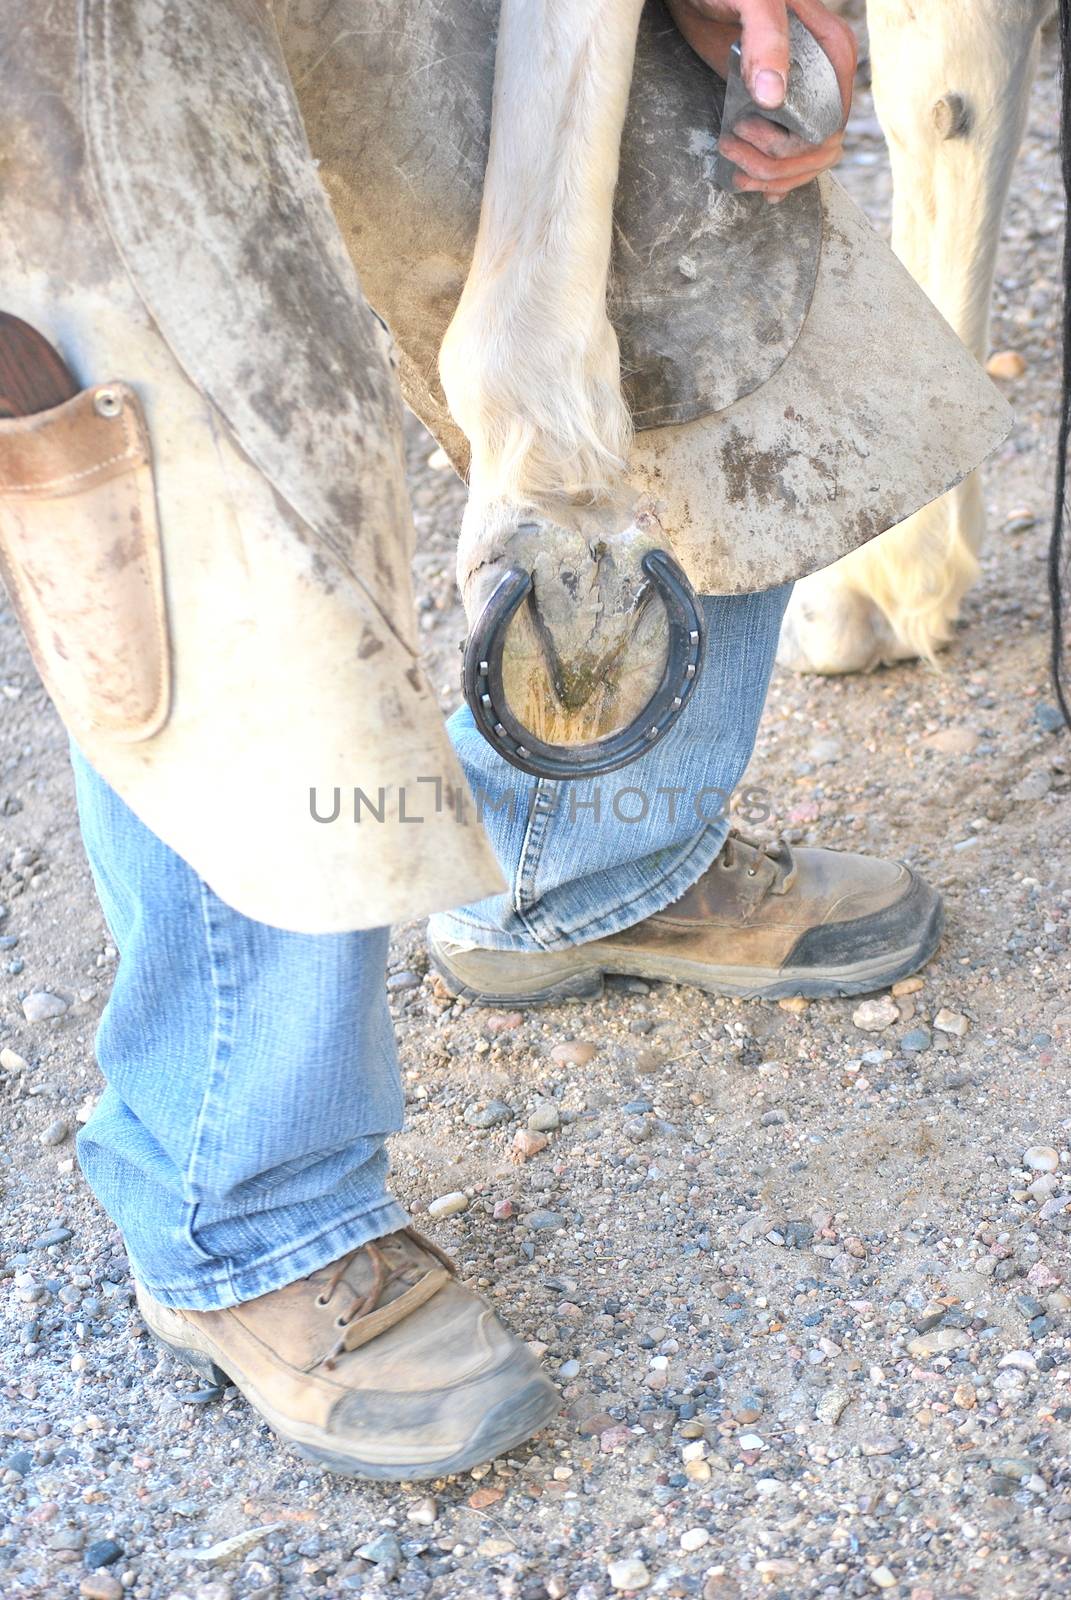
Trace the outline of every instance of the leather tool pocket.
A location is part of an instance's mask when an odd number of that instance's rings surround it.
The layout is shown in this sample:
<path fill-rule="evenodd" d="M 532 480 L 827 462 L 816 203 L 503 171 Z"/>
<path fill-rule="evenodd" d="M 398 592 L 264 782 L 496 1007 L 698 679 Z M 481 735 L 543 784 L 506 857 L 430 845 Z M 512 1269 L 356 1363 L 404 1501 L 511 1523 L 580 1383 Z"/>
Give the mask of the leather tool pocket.
<path fill-rule="evenodd" d="M 136 394 L 123 383 L 111 382 L 86 390 L 51 410 L 0 422 L 0 569 L 46 689 L 75 732 L 86 729 L 125 743 L 148 739 L 166 723 L 170 702 L 170 665 L 160 541 L 148 433 Z"/>

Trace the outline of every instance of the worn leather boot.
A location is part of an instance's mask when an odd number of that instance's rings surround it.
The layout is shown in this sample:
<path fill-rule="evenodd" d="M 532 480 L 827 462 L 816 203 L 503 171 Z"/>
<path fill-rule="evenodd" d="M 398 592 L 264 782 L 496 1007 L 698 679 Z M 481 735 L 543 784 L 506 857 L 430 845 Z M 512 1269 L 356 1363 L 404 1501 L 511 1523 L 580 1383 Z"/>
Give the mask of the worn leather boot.
<path fill-rule="evenodd" d="M 234 1383 L 277 1434 L 303 1455 L 339 1474 L 382 1480 L 418 1480 L 467 1470 L 514 1448 L 554 1417 L 559 1395 L 524 1344 L 508 1333 L 481 1299 L 457 1283 L 450 1258 L 416 1232 L 408 1229 L 378 1239 L 305 1278 L 230 1309 L 215 1311 L 176 1310 L 161 1305 L 139 1284 L 137 1301 L 148 1328 L 162 1345 L 213 1383 Z"/>
<path fill-rule="evenodd" d="M 920 968 L 936 950 L 943 926 L 940 896 L 904 864 L 817 848 L 794 849 L 784 840 L 763 846 L 733 832 L 715 862 L 683 896 L 666 909 L 612 936 L 553 952 L 516 952 L 473 947 L 429 937 L 430 958 L 450 992 L 484 1004 L 520 1006 L 599 994 L 606 973 L 693 985 L 707 992 L 752 998 L 823 997 L 854 994 L 880 989 Z"/>

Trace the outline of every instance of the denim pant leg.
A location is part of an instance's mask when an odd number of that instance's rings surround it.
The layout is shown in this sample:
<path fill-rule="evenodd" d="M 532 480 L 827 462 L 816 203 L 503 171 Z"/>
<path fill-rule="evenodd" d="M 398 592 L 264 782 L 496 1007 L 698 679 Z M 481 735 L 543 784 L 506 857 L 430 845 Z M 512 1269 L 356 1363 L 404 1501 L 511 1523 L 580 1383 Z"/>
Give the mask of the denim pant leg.
<path fill-rule="evenodd" d="M 614 933 L 667 906 L 697 880 L 718 855 L 728 830 L 728 801 L 750 759 L 767 691 L 781 623 L 792 585 L 743 596 L 703 597 L 708 632 L 705 671 L 676 725 L 649 755 L 603 778 L 583 782 L 534 779 L 509 766 L 480 736 L 466 707 L 450 718 L 449 729 L 475 797 L 476 806 L 510 886 L 509 892 L 432 918 L 434 936 L 486 948 L 555 950 Z"/>
<path fill-rule="evenodd" d="M 137 1276 L 161 1302 L 182 1308 L 213 1309 L 244 1301 L 306 1275 L 359 1245 L 408 1223 L 407 1214 L 387 1192 L 386 1136 L 401 1126 L 404 1104 L 384 983 L 388 930 L 313 936 L 288 933 L 247 919 L 226 906 L 187 865 L 144 826 L 75 750 L 73 757 L 83 837 L 104 912 L 120 955 L 116 980 L 98 1032 L 97 1053 L 108 1086 L 77 1144 L 87 1181 L 122 1233 Z"/>

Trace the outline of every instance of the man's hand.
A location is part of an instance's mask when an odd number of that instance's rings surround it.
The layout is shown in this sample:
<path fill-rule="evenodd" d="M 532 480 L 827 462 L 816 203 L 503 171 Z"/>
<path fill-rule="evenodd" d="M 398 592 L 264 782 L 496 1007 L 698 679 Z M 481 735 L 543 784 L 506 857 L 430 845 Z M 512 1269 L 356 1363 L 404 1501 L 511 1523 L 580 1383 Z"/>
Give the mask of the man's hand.
<path fill-rule="evenodd" d="M 788 69 L 788 26 L 785 0 L 667 0 L 670 12 L 690 46 L 722 76 L 726 76 L 731 45 L 741 40 L 743 78 L 754 102 L 774 113 L 784 100 Z M 737 190 L 762 192 L 772 202 L 836 164 L 843 152 L 843 131 L 819 145 L 811 145 L 796 136 L 778 130 L 763 118 L 751 117 L 738 123 L 733 135 L 722 139 L 720 149 L 740 170 L 734 179 Z M 791 0 L 791 8 L 815 37 L 835 68 L 847 121 L 857 58 L 857 44 L 851 27 L 817 0 Z"/>

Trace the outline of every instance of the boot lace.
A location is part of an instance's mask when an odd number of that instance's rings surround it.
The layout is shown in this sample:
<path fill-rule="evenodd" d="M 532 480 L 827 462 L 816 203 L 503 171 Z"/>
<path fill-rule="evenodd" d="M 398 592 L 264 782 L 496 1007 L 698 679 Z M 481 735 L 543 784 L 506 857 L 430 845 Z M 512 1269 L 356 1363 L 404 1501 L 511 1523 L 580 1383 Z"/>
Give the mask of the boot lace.
<path fill-rule="evenodd" d="M 417 1262 L 407 1261 L 392 1267 L 379 1243 L 372 1241 L 358 1247 L 339 1260 L 326 1286 L 316 1297 L 316 1305 L 326 1308 L 343 1282 L 346 1272 L 363 1250 L 372 1264 L 372 1282 L 366 1293 L 361 1294 L 351 1291 L 353 1297 L 348 1307 L 335 1318 L 336 1326 L 341 1330 L 339 1339 L 322 1364 L 332 1370 L 346 1347 L 346 1332 L 352 1324 L 376 1311 L 382 1305 L 384 1294 L 391 1285 L 400 1281 L 411 1287 L 418 1280 L 422 1270 Z"/>
<path fill-rule="evenodd" d="M 757 858 L 746 866 L 747 877 L 758 877 L 761 864 L 769 863 L 773 871 L 759 898 L 764 898 L 767 893 L 785 894 L 791 886 L 796 874 L 796 865 L 789 842 L 781 836 L 772 841 L 758 840 L 738 829 L 731 827 L 718 858 L 719 865 L 726 870 L 735 870 L 747 860 L 738 847 L 742 845 L 755 852 Z"/>

